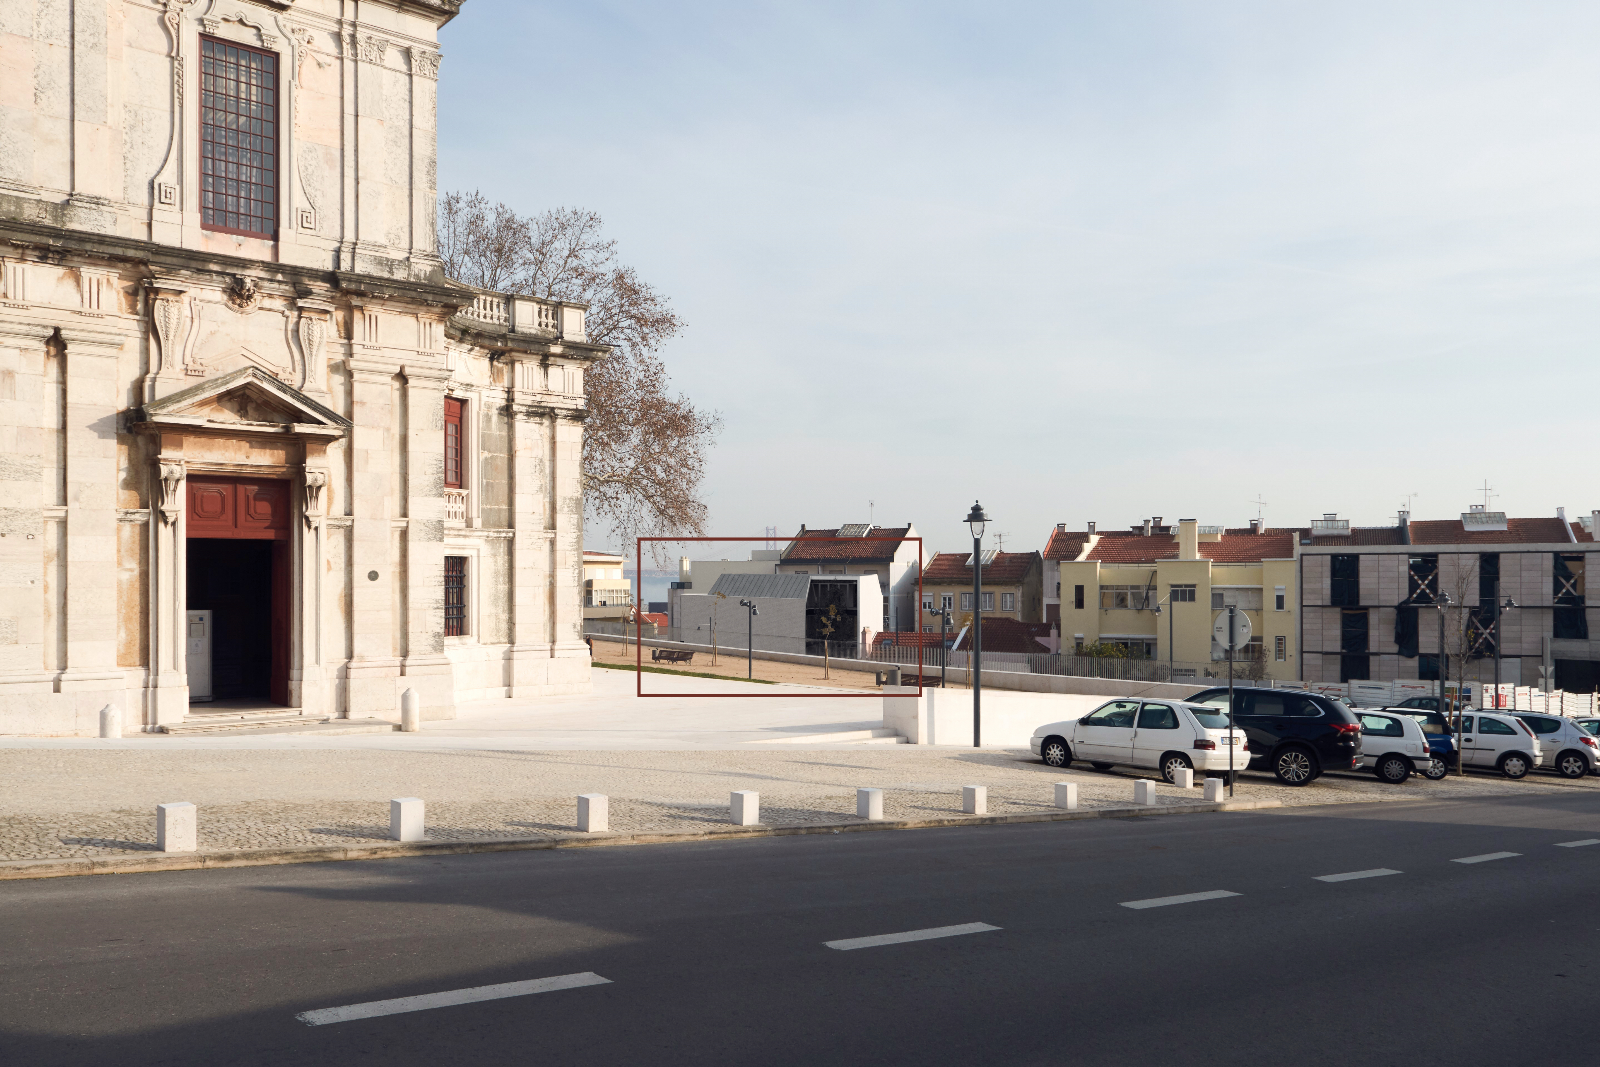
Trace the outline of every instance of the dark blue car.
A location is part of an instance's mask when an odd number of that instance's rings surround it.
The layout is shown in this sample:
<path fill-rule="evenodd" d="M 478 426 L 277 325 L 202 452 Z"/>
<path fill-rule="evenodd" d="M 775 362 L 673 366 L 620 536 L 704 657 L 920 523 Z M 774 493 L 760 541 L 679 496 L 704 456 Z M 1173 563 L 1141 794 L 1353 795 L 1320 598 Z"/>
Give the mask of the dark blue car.
<path fill-rule="evenodd" d="M 1408 706 L 1412 701 L 1408 701 L 1395 708 L 1383 709 L 1405 714 L 1419 723 L 1428 742 L 1433 759 L 1432 766 L 1417 769 L 1431 780 L 1441 780 L 1455 764 L 1456 752 L 1453 729 L 1447 716 L 1436 710 L 1421 710 Z"/>

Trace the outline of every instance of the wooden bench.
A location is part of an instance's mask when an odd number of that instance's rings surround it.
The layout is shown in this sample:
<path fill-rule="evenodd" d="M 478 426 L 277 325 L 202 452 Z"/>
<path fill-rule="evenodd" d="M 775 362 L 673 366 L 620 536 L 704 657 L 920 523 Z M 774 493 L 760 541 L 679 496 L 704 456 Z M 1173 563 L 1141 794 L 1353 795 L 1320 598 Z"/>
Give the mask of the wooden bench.
<path fill-rule="evenodd" d="M 656 662 L 677 663 L 691 663 L 695 652 L 688 650 L 662 649 L 651 649 L 651 659 Z"/>

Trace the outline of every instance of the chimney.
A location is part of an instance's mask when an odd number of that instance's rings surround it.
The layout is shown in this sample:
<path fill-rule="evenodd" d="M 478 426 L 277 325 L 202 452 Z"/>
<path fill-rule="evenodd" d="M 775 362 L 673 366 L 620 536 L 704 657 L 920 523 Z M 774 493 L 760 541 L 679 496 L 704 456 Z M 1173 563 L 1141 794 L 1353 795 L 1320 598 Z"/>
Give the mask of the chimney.
<path fill-rule="evenodd" d="M 1094 536 L 1096 529 L 1096 525 L 1095 521 L 1087 521 L 1087 533 Z M 1596 513 L 1600 515 L 1600 512 Z"/>
<path fill-rule="evenodd" d="M 1589 531 L 1593 540 L 1600 541 L 1600 510 L 1591 511 Z"/>
<path fill-rule="evenodd" d="M 1162 517 L 1157 516 L 1152 519 L 1152 524 L 1155 532 L 1160 532 L 1162 525 Z"/>
<path fill-rule="evenodd" d="M 1178 559 L 1183 560 L 1195 560 L 1199 559 L 1198 550 L 1198 542 L 1197 519 L 1180 519 L 1178 525 Z"/>
<path fill-rule="evenodd" d="M 1143 536 L 1150 537 L 1152 530 L 1152 521 L 1147 518 L 1143 523 Z"/>
<path fill-rule="evenodd" d="M 1063 521 L 1063 523 L 1057 523 L 1057 528 L 1058 532 L 1065 532 L 1066 525 Z"/>
<path fill-rule="evenodd" d="M 1262 521 L 1260 518 L 1250 519 L 1250 529 L 1252 535 L 1260 535 L 1262 528 Z"/>

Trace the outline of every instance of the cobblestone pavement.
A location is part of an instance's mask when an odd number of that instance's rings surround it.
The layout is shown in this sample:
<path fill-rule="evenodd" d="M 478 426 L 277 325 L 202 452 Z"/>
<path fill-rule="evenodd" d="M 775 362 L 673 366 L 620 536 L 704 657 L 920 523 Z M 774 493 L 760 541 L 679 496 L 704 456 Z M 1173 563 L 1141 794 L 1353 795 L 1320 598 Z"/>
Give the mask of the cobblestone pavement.
<path fill-rule="evenodd" d="M 886 818 L 907 819 L 959 815 L 962 784 L 987 785 L 991 815 L 1052 811 L 1053 782 L 1076 781 L 1084 809 L 1129 806 L 1137 773 L 1051 770 L 1024 751 L 935 749 L 886 746 L 777 753 L 741 751 L 600 752 L 317 750 L 0 750 L 0 859 L 99 856 L 154 850 L 154 804 L 184 799 L 198 804 L 201 849 L 230 849 L 363 842 L 387 838 L 388 798 L 415 795 L 427 801 L 428 837 L 435 840 L 575 834 L 576 794 L 597 791 L 611 796 L 611 828 L 618 831 L 703 830 L 727 825 L 729 790 L 760 791 L 764 825 L 853 822 L 856 786 L 884 787 Z M 1433 784 L 1417 777 L 1399 788 L 1354 774 L 1325 776 L 1307 788 L 1287 789 L 1265 775 L 1245 775 L 1236 789 L 1240 799 L 1275 799 L 1290 805 L 1434 799 L 1600 789 L 1600 778 L 1569 782 L 1538 774 L 1518 783 L 1483 773 Z M 1160 803 L 1200 802 L 1200 789 L 1185 792 L 1162 783 L 1158 788 Z"/>

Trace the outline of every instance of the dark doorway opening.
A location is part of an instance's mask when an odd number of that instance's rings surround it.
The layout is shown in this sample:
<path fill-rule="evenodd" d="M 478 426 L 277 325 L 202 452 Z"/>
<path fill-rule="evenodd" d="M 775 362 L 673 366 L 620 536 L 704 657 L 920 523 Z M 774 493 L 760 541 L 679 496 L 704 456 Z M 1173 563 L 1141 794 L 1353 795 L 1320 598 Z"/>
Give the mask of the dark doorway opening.
<path fill-rule="evenodd" d="M 212 687 L 214 700 L 257 700 L 288 705 L 288 544 L 284 541 L 241 539 L 188 538 L 187 543 L 186 576 L 187 608 L 212 611 Z"/>

